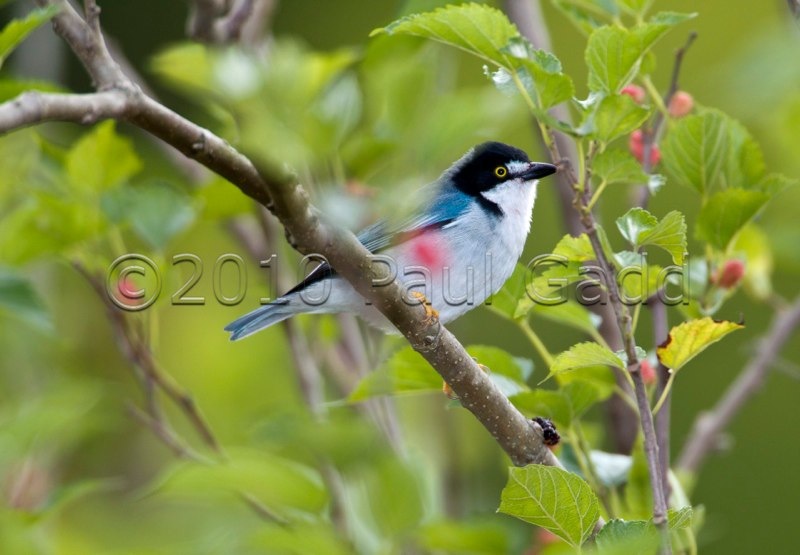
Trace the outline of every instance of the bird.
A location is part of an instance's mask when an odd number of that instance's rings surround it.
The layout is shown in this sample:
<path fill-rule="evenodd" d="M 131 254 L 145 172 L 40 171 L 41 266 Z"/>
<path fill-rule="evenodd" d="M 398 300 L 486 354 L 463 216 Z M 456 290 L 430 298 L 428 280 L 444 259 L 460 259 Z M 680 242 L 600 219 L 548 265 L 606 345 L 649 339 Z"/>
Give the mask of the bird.
<path fill-rule="evenodd" d="M 373 256 L 373 263 L 386 264 L 391 274 L 403 287 L 405 301 L 414 304 L 425 303 L 429 317 L 436 317 L 441 324 L 447 324 L 479 305 L 499 290 L 511 275 L 521 255 L 530 230 L 538 180 L 557 172 L 553 164 L 532 161 L 523 150 L 500 142 L 485 142 L 472 148 L 443 172 L 436 181 L 419 189 L 415 211 L 396 222 L 382 220 L 362 230 L 356 237 Z M 398 333 L 392 324 L 327 263 L 320 263 L 298 284 L 275 300 L 239 318 L 226 326 L 232 340 L 238 340 L 298 314 L 352 312 L 387 333 Z"/>

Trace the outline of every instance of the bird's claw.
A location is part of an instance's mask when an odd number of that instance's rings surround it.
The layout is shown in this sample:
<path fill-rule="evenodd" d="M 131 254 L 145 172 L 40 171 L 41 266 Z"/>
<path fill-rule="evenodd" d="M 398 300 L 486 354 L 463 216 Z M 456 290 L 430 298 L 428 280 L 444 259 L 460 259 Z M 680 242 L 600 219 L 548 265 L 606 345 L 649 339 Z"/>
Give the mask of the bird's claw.
<path fill-rule="evenodd" d="M 425 317 L 423 321 L 425 325 L 429 325 L 439 320 L 439 313 L 436 309 L 431 306 L 430 302 L 422 292 L 416 291 L 410 292 L 410 296 L 417 300 L 421 303 L 425 310 Z"/>

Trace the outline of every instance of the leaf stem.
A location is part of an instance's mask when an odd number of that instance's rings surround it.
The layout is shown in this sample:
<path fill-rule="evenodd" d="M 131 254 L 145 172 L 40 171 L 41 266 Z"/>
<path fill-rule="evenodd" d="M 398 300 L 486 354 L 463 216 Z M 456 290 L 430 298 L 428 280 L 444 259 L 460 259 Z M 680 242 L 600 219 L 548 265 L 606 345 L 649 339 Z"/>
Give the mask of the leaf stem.
<path fill-rule="evenodd" d="M 671 372 L 662 393 L 652 411 L 653 415 L 656 416 L 664 404 L 669 395 L 676 373 Z"/>
<path fill-rule="evenodd" d="M 531 327 L 527 320 L 524 319 L 519 321 L 520 327 L 533 346 L 534 348 L 546 364 L 548 372 L 552 366 L 554 359 L 553 355 L 549 351 L 536 333 Z"/>
<path fill-rule="evenodd" d="M 588 209 L 591 210 L 599 199 L 608 184 L 607 180 L 603 180 L 594 193 L 592 197 L 587 206 Z"/>

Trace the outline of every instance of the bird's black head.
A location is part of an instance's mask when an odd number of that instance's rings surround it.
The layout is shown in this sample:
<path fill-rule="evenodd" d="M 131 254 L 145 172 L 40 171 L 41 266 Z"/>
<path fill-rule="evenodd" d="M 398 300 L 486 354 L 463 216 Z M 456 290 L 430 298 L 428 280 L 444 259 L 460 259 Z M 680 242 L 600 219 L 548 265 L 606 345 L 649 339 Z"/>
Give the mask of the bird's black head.
<path fill-rule="evenodd" d="M 448 177 L 457 188 L 465 193 L 475 196 L 492 189 L 496 186 L 510 180 L 521 178 L 525 181 L 547 176 L 555 172 L 556 168 L 550 164 L 532 163 L 526 153 L 520 149 L 498 142 L 486 142 L 475 147 L 457 162 L 453 166 L 448 172 Z"/>

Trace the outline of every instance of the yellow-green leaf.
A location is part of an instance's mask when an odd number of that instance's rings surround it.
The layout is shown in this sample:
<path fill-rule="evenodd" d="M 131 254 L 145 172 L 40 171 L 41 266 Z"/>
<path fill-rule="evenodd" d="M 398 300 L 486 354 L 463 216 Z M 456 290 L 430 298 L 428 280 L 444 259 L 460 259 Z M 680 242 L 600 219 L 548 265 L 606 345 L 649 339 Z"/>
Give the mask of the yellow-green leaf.
<path fill-rule="evenodd" d="M 685 322 L 673 328 L 670 332 L 668 338 L 657 350 L 657 355 L 662 364 L 675 371 L 681 369 L 684 365 L 709 346 L 735 330 L 742 329 L 744 325 L 728 321 L 716 321 L 709 317 Z"/>

